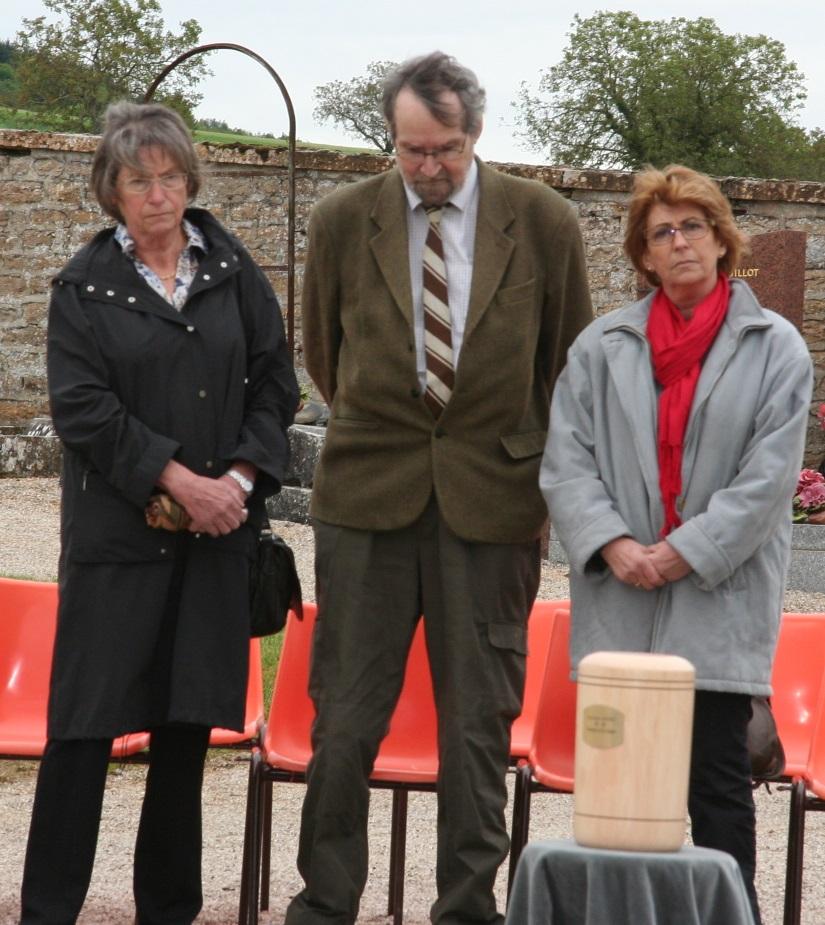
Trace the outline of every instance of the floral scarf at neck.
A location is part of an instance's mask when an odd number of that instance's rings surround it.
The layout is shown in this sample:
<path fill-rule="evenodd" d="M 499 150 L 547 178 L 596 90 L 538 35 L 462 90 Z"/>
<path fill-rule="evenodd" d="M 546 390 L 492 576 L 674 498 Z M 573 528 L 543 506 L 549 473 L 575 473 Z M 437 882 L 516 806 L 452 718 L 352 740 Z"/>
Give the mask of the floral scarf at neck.
<path fill-rule="evenodd" d="M 666 519 L 660 535 L 664 537 L 682 523 L 676 508 L 676 503 L 682 488 L 681 469 L 685 434 L 691 407 L 703 360 L 714 341 L 728 309 L 730 288 L 728 276 L 720 274 L 716 285 L 710 294 L 694 308 L 692 316 L 688 321 L 660 287 L 653 299 L 646 332 L 652 351 L 655 378 L 663 387 L 659 397 L 658 418 L 658 453 L 660 490 Z"/>

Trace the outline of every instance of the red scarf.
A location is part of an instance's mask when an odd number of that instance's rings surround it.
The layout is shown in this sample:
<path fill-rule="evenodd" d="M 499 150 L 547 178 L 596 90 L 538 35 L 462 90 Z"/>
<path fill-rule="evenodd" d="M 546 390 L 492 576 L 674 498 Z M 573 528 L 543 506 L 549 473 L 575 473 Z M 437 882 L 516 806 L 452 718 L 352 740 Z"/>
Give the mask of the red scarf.
<path fill-rule="evenodd" d="M 660 535 L 664 537 L 682 522 L 675 508 L 682 486 L 681 471 L 685 431 L 703 360 L 714 340 L 727 312 L 730 289 L 729 277 L 721 273 L 712 292 L 695 307 L 690 321 L 686 319 L 660 287 L 654 296 L 647 326 L 647 337 L 651 346 L 655 378 L 663 387 L 659 397 L 658 420 L 658 452 L 660 489 L 665 513 L 665 521 Z"/>

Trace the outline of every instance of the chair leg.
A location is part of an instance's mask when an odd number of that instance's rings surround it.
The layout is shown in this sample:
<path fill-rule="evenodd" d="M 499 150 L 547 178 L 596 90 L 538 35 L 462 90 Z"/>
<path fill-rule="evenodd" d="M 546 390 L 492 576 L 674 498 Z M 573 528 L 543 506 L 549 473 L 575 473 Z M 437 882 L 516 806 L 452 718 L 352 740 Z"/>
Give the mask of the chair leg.
<path fill-rule="evenodd" d="M 271 847 L 273 796 L 273 781 L 262 773 L 259 797 L 261 802 L 259 843 L 260 847 L 260 908 L 263 912 L 269 909 L 270 893 Z"/>
<path fill-rule="evenodd" d="M 242 854 L 242 861 L 238 918 L 238 925 L 245 925 L 248 917 L 249 886 L 248 881 L 248 875 L 250 859 L 249 843 L 250 827 L 250 806 L 252 779 L 252 761 L 250 757 L 250 766 L 248 779 Z"/>
<path fill-rule="evenodd" d="M 393 925 L 402 925 L 403 915 L 407 817 L 408 807 L 408 791 L 403 788 L 393 788 L 391 827 L 390 867 L 387 914 L 393 916 Z"/>
<path fill-rule="evenodd" d="M 260 754 L 254 749 L 250 758 L 244 834 L 238 925 L 254 925 L 257 921 L 257 891 L 255 870 L 258 864 L 257 832 L 258 828 L 258 816 L 260 808 L 259 789 Z"/>
<path fill-rule="evenodd" d="M 514 792 L 512 826 L 507 891 L 507 899 L 508 903 L 519 858 L 528 839 L 529 827 L 532 775 L 530 766 L 526 764 L 517 769 Z"/>
<path fill-rule="evenodd" d="M 802 885 L 806 802 L 806 788 L 804 780 L 797 779 L 792 783 L 789 816 L 785 898 L 783 925 L 799 925 L 801 918 Z"/>

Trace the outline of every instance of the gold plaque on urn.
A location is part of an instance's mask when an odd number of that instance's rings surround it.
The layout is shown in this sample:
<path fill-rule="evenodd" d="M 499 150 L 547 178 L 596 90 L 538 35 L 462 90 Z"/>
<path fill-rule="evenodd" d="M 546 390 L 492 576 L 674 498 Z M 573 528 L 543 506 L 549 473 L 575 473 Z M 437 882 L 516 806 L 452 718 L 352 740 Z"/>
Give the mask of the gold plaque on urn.
<path fill-rule="evenodd" d="M 624 715 L 621 711 L 605 705 L 594 704 L 585 708 L 583 712 L 583 741 L 593 747 L 603 749 L 615 748 L 623 744 L 624 738 Z"/>

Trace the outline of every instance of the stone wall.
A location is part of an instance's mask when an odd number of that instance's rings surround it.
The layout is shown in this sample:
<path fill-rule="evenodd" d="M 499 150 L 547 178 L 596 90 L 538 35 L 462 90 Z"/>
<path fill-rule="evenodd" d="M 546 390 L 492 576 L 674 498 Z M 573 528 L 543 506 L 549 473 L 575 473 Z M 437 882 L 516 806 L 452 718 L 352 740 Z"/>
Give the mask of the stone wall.
<path fill-rule="evenodd" d="M 96 142 L 95 137 L 0 130 L 0 424 L 17 424 L 46 412 L 44 356 L 48 279 L 83 242 L 102 226 L 104 219 L 88 192 L 89 167 Z M 201 146 L 207 174 L 198 202 L 214 211 L 230 228 L 237 232 L 270 276 L 285 306 L 287 247 L 287 152 L 251 146 Z M 722 182 L 743 230 L 755 234 L 783 229 L 807 232 L 803 331 L 816 364 L 815 408 L 825 395 L 825 185 L 732 178 Z M 636 278 L 622 253 L 621 243 L 631 175 L 625 172 L 581 170 L 506 164 L 500 169 L 547 183 L 572 201 L 579 215 L 586 246 L 594 303 L 599 313 L 618 306 L 636 296 Z M 300 365 L 300 291 L 308 212 L 314 202 L 336 187 L 388 168 L 392 160 L 376 155 L 343 155 L 332 152 L 298 151 L 296 158 L 296 362 Z M 812 413 L 807 454 L 808 463 L 818 464 L 825 451 L 825 438 Z"/>

